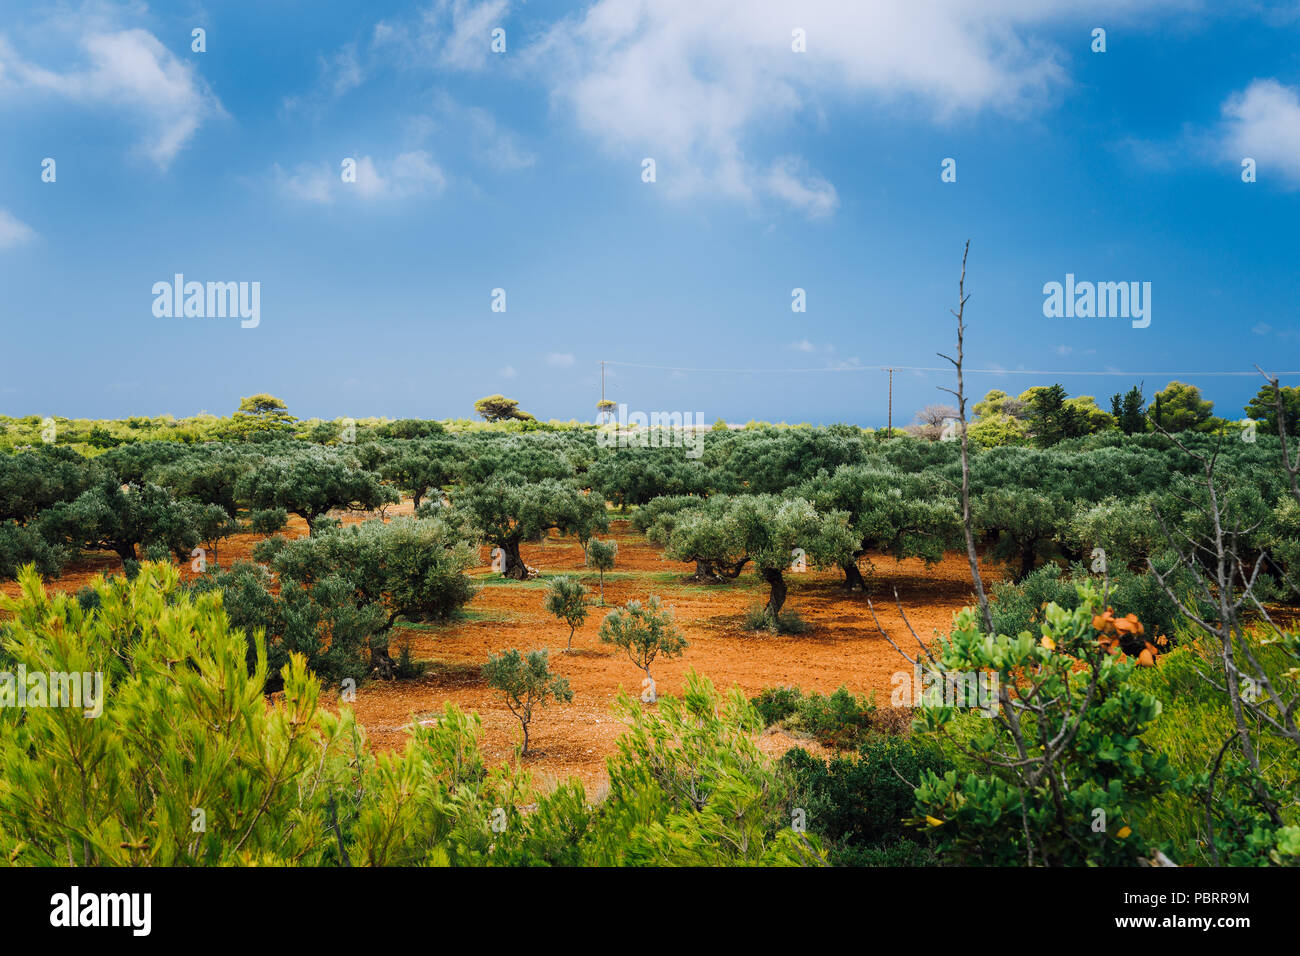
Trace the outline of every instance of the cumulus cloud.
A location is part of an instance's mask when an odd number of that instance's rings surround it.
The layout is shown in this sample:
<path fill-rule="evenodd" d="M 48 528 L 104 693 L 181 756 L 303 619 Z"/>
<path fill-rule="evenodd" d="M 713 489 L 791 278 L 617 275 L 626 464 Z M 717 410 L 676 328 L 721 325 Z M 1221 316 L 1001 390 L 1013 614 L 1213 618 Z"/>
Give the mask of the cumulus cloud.
<path fill-rule="evenodd" d="M 564 368 L 571 367 L 575 364 L 575 356 L 570 353 L 561 353 L 551 352 L 546 357 L 547 364 L 556 367 Z"/>
<path fill-rule="evenodd" d="M 35 237 L 36 233 L 31 227 L 16 218 L 6 210 L 0 208 L 0 250 L 8 249 L 26 243 Z"/>
<path fill-rule="evenodd" d="M 224 114 L 221 105 L 193 66 L 176 58 L 153 34 L 141 29 L 88 31 L 77 38 L 84 62 L 62 70 L 43 67 L 21 57 L 6 40 L 0 37 L 0 96 L 44 96 L 86 106 L 117 111 L 134 116 L 144 131 L 138 148 L 158 167 L 165 170 L 207 119 Z"/>
<path fill-rule="evenodd" d="M 833 185 L 796 157 L 757 159 L 755 141 L 800 115 L 820 116 L 825 99 L 850 97 L 905 107 L 939 122 L 987 109 L 1017 112 L 1040 107 L 1068 83 L 1062 52 L 1030 35 L 1036 27 L 1078 16 L 1077 6 L 1064 0 L 872 0 L 824 0 L 793 6 L 784 0 L 600 0 L 553 26 L 524 58 L 550 85 L 553 102 L 614 155 L 656 158 L 661 186 L 680 195 L 713 194 L 747 202 L 771 200 L 814 218 L 830 215 L 839 203 Z M 1182 5 L 1176 0 L 1103 0 L 1090 14 L 1116 16 Z M 806 53 L 792 50 L 795 29 L 804 31 Z"/>
<path fill-rule="evenodd" d="M 277 164 L 273 168 L 273 175 L 281 193 L 296 200 L 318 203 L 329 203 L 340 197 L 352 195 L 366 201 L 401 199 L 422 196 L 440 196 L 448 184 L 445 174 L 429 153 L 421 150 L 400 153 L 390 161 L 377 161 L 366 155 L 355 159 L 355 182 L 345 182 L 342 177 L 342 167 L 332 168 L 327 164 L 303 164 L 288 172 Z"/>
<path fill-rule="evenodd" d="M 1295 87 L 1283 85 L 1274 79 L 1256 79 L 1245 90 L 1232 94 L 1222 105 L 1223 124 L 1220 139 L 1222 153 L 1227 159 L 1238 163 L 1246 157 L 1254 158 L 1259 166 L 1261 175 L 1267 175 L 1270 169 L 1276 169 L 1291 185 L 1300 185 L 1300 95 Z"/>

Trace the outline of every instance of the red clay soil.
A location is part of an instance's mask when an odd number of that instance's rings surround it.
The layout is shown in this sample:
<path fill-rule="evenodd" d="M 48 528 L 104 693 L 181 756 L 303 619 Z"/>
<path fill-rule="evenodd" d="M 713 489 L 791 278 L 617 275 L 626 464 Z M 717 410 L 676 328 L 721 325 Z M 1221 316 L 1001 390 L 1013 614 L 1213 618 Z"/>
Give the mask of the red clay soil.
<path fill-rule="evenodd" d="M 395 682 L 368 681 L 359 686 L 353 710 L 376 749 L 400 749 L 410 723 L 441 711 L 447 700 L 481 716 L 484 731 L 483 750 L 489 761 L 512 761 L 521 727 L 500 696 L 484 683 L 478 671 L 489 654 L 512 648 L 549 650 L 552 669 L 568 678 L 574 695 L 572 703 L 546 706 L 535 712 L 526 766 L 540 784 L 579 775 L 591 793 L 605 782 L 605 762 L 623 728 L 610 707 L 619 688 L 639 696 L 643 674 L 617 648 L 599 643 L 598 628 L 606 610 L 596 605 L 573 637 L 573 653 L 564 653 L 569 628 L 544 610 L 544 583 L 506 581 L 490 570 L 486 548 L 473 577 L 483 585 L 459 620 L 445 625 L 397 626 L 392 640 L 393 654 L 408 639 L 414 659 L 428 663 L 423 677 Z M 766 588 L 752 572 L 724 585 L 703 586 L 687 580 L 694 566 L 668 560 L 624 521 L 614 520 L 611 531 L 619 546 L 615 571 L 605 575 L 605 598 L 610 607 L 656 594 L 671 608 L 689 644 L 681 659 L 654 662 L 651 669 L 660 695 L 678 693 L 689 668 L 708 676 L 720 690 L 738 686 L 750 697 L 766 687 L 788 685 L 828 693 L 843 684 L 856 694 L 874 694 L 879 705 L 888 706 L 894 673 L 911 668 L 878 632 L 862 594 L 845 594 L 840 571 L 790 573 L 786 610 L 797 612 L 811 627 L 806 634 L 785 636 L 746 631 L 745 610 L 765 600 Z M 913 629 L 928 643 L 938 631 L 948 631 L 955 612 L 973 600 L 965 555 L 951 555 L 929 569 L 920 561 L 875 557 L 876 611 L 893 640 L 910 653 L 917 647 L 892 599 L 895 586 Z M 598 600 L 597 575 L 584 567 L 581 546 L 570 540 L 553 539 L 523 547 L 524 560 L 544 576 L 563 572 L 578 574 Z M 49 584 L 61 590 L 77 590 L 98 573 L 120 573 L 120 561 L 110 555 L 88 555 Z M 260 536 L 240 535 L 222 544 L 221 564 L 248 557 Z M 797 743 L 816 751 L 816 745 L 771 731 L 759 741 L 764 750 L 776 754 Z M 305 534 L 302 520 L 292 519 L 288 534 Z M 329 707 L 337 706 L 334 692 L 322 694 Z M 0 585 L 3 593 L 16 594 L 16 583 Z M 408 501 L 388 515 L 410 512 Z M 988 569 L 989 583 L 999 573 Z"/>

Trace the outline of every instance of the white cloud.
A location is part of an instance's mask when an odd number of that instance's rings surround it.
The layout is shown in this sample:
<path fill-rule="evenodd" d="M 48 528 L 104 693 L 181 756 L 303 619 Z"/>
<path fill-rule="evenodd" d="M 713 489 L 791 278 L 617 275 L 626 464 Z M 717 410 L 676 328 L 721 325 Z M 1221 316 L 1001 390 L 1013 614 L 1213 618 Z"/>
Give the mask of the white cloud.
<path fill-rule="evenodd" d="M 0 96 L 42 94 L 90 107 L 118 110 L 135 115 L 146 129 L 139 149 L 161 169 L 165 169 L 209 117 L 224 115 L 221 105 L 192 65 L 178 59 L 152 34 L 142 28 L 84 33 L 78 40 L 86 62 L 63 72 L 42 67 L 22 59 L 4 39 L 0 37 Z"/>
<path fill-rule="evenodd" d="M 830 183 L 818 176 L 801 173 L 804 163 L 796 157 L 785 157 L 776 161 L 763 177 L 761 181 L 766 191 L 811 218 L 819 218 L 832 214 L 838 205 L 838 194 Z"/>
<path fill-rule="evenodd" d="M 17 219 L 6 210 L 0 208 L 0 250 L 16 247 L 35 238 L 36 234 L 31 227 Z"/>
<path fill-rule="evenodd" d="M 427 68 L 431 65 L 472 72 L 486 67 L 490 61 L 503 59 L 502 55 L 491 53 L 491 29 L 502 26 L 510 6 L 509 0 L 436 0 L 420 12 L 418 22 L 395 24 L 385 21 L 377 23 L 372 34 L 373 46 L 388 50 L 390 59 L 395 57 L 403 66 Z M 507 55 L 510 47 L 508 34 Z"/>
<path fill-rule="evenodd" d="M 816 351 L 816 346 L 806 338 L 797 342 L 792 343 L 787 347 L 791 350 L 803 352 L 812 352 Z"/>
<path fill-rule="evenodd" d="M 322 55 L 319 60 L 319 76 L 315 87 L 309 94 L 287 97 L 282 101 L 285 111 L 291 112 L 302 109 L 317 110 L 360 86 L 365 80 L 366 72 L 360 61 L 356 43 L 348 43 L 329 56 Z"/>
<path fill-rule="evenodd" d="M 507 365 L 498 370 L 498 374 L 504 378 L 508 379 L 512 379 L 516 377 L 517 373 L 516 369 L 512 365 Z"/>
<path fill-rule="evenodd" d="M 333 200 L 331 189 L 338 174 L 332 174 L 328 167 L 301 165 L 292 173 L 288 173 L 277 164 L 273 166 L 273 172 L 281 192 L 295 199 L 310 202 L 327 203 Z"/>
<path fill-rule="evenodd" d="M 1260 322 L 1253 326 L 1251 330 L 1254 334 L 1261 335 L 1268 335 L 1273 329 L 1273 327 L 1267 323 Z"/>
<path fill-rule="evenodd" d="M 548 365 L 564 368 L 570 367 L 575 364 L 575 356 L 570 353 L 559 353 L 551 352 L 546 357 L 546 361 Z"/>
<path fill-rule="evenodd" d="M 438 196 L 445 190 L 447 182 L 445 174 L 428 152 L 410 151 L 399 154 L 392 161 L 376 161 L 368 156 L 356 158 L 356 182 L 343 182 L 342 167 L 332 168 L 327 164 L 302 164 L 289 173 L 278 165 L 273 166 L 273 175 L 282 193 L 297 200 L 326 204 L 341 196 L 354 195 L 365 201 L 400 199 L 421 196 Z"/>
<path fill-rule="evenodd" d="M 483 67 L 490 56 L 499 56 L 490 51 L 490 34 L 492 29 L 502 25 L 503 18 L 509 7 L 509 0 L 484 0 L 478 3 L 471 0 L 442 0 L 434 6 L 440 17 L 451 19 L 450 28 L 446 30 L 441 59 L 445 65 L 461 69 L 473 70 Z"/>
<path fill-rule="evenodd" d="M 416 124 L 421 135 L 449 135 L 469 142 L 471 150 L 478 159 L 501 171 L 519 170 L 534 165 L 537 157 L 520 146 L 512 133 L 500 125 L 491 113 L 482 108 L 463 105 L 444 91 L 435 96 L 433 113 Z"/>
<path fill-rule="evenodd" d="M 550 85 L 554 104 L 572 114 L 579 126 L 615 156 L 636 164 L 645 156 L 656 158 L 659 186 L 678 196 L 719 195 L 743 202 L 774 200 L 814 218 L 832 213 L 838 202 L 834 187 L 797 158 L 760 159 L 754 142 L 764 134 L 783 133 L 797 115 L 820 117 L 824 100 L 849 97 L 903 108 L 942 123 L 989 108 L 1014 113 L 1043 105 L 1068 84 L 1061 51 L 1030 36 L 1032 29 L 1059 21 L 1079 21 L 1078 6 L 1066 0 L 823 0 L 795 6 L 781 0 L 601 0 L 555 25 L 523 57 Z M 1101 14 L 1121 21 L 1127 13 L 1187 5 L 1183 0 L 1106 0 L 1089 11 L 1088 27 Z M 792 51 L 792 29 L 806 31 L 806 53 Z"/>
<path fill-rule="evenodd" d="M 1273 79 L 1256 79 L 1244 90 L 1230 96 L 1222 106 L 1223 124 L 1220 140 L 1221 151 L 1226 158 L 1237 164 L 1247 157 L 1255 159 L 1259 166 L 1259 176 L 1267 176 L 1271 169 L 1276 169 L 1293 184 L 1300 184 L 1300 97 L 1296 87 L 1286 86 Z"/>

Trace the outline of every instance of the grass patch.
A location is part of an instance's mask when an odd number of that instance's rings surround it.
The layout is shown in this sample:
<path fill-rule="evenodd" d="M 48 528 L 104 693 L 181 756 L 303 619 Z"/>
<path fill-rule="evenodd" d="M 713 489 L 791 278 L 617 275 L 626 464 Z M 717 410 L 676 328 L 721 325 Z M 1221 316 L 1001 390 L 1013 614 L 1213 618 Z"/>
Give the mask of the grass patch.
<path fill-rule="evenodd" d="M 520 620 L 522 616 L 511 610 L 491 608 L 472 608 L 462 607 L 457 609 L 443 621 L 408 621 L 403 619 L 397 626 L 401 628 L 420 632 L 438 632 L 462 623 L 504 623 Z"/>
<path fill-rule="evenodd" d="M 753 605 L 746 611 L 745 620 L 747 629 L 753 631 L 765 631 L 776 634 L 797 635 L 806 633 L 811 629 L 811 625 L 796 613 L 792 611 L 784 611 L 774 616 L 768 613 L 762 605 Z"/>
<path fill-rule="evenodd" d="M 1163 711 L 1142 737 L 1152 748 L 1167 755 L 1171 764 L 1182 775 L 1191 776 L 1208 770 L 1235 724 L 1226 694 L 1207 683 L 1197 671 L 1213 679 L 1222 681 L 1222 663 L 1207 652 L 1198 650 L 1185 640 L 1180 648 L 1161 656 L 1158 667 L 1135 670 L 1130 683 L 1160 699 Z M 1205 844 L 1205 807 L 1199 799 L 1169 792 L 1143 806 L 1140 811 L 1144 834 L 1148 839 L 1169 841 L 1175 861 L 1208 865 L 1212 862 Z M 1264 732 L 1255 736 L 1263 775 L 1274 786 L 1285 786 L 1294 774 L 1294 747 Z M 1273 648 L 1254 647 L 1272 677 L 1286 666 L 1286 660 Z M 1293 806 L 1282 811 L 1289 823 L 1300 821 L 1300 815 Z"/>

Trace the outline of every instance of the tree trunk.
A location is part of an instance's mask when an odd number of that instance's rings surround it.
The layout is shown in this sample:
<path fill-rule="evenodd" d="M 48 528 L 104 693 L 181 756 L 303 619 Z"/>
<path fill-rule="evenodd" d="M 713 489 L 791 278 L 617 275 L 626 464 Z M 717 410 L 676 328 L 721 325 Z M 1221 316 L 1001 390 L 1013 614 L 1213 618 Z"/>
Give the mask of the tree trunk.
<path fill-rule="evenodd" d="M 1035 566 L 1036 558 L 1035 550 L 1033 545 L 1022 547 L 1021 554 L 1021 563 L 1019 579 L 1023 579 L 1033 571 Z"/>
<path fill-rule="evenodd" d="M 642 701 L 649 704 L 653 704 L 657 703 L 657 686 L 650 673 L 649 666 L 643 668 L 646 677 L 642 684 L 644 689 L 641 698 Z"/>
<path fill-rule="evenodd" d="M 394 663 L 389 653 L 388 644 L 386 640 L 381 643 L 371 643 L 371 662 L 372 671 L 376 673 L 379 678 L 385 680 L 392 680 L 395 676 L 395 668 Z"/>
<path fill-rule="evenodd" d="M 527 722 L 521 720 L 521 724 L 523 731 L 524 738 L 521 756 L 526 756 L 529 752 L 529 730 Z"/>
<path fill-rule="evenodd" d="M 505 559 L 502 573 L 505 577 L 517 580 L 523 580 L 527 578 L 527 569 L 521 556 L 519 539 L 508 539 L 501 544 Z"/>
<path fill-rule="evenodd" d="M 418 510 L 420 506 L 423 495 L 418 489 L 412 494 L 413 508 L 414 510 Z"/>
<path fill-rule="evenodd" d="M 601 605 L 604 606 L 605 604 L 605 596 L 603 586 L 603 569 L 599 571 L 600 585 Z"/>
<path fill-rule="evenodd" d="M 787 590 L 782 571 L 778 569 L 763 569 L 762 574 L 764 579 L 770 587 L 769 599 L 765 611 L 774 620 L 778 617 L 786 598 Z"/>
<path fill-rule="evenodd" d="M 719 578 L 712 566 L 712 563 L 706 560 L 696 559 L 696 570 L 693 576 L 694 580 L 707 583 L 719 580 Z"/>
<path fill-rule="evenodd" d="M 867 585 L 855 559 L 854 561 L 844 563 L 842 566 L 845 574 L 845 591 L 851 591 L 857 589 L 867 592 Z"/>

